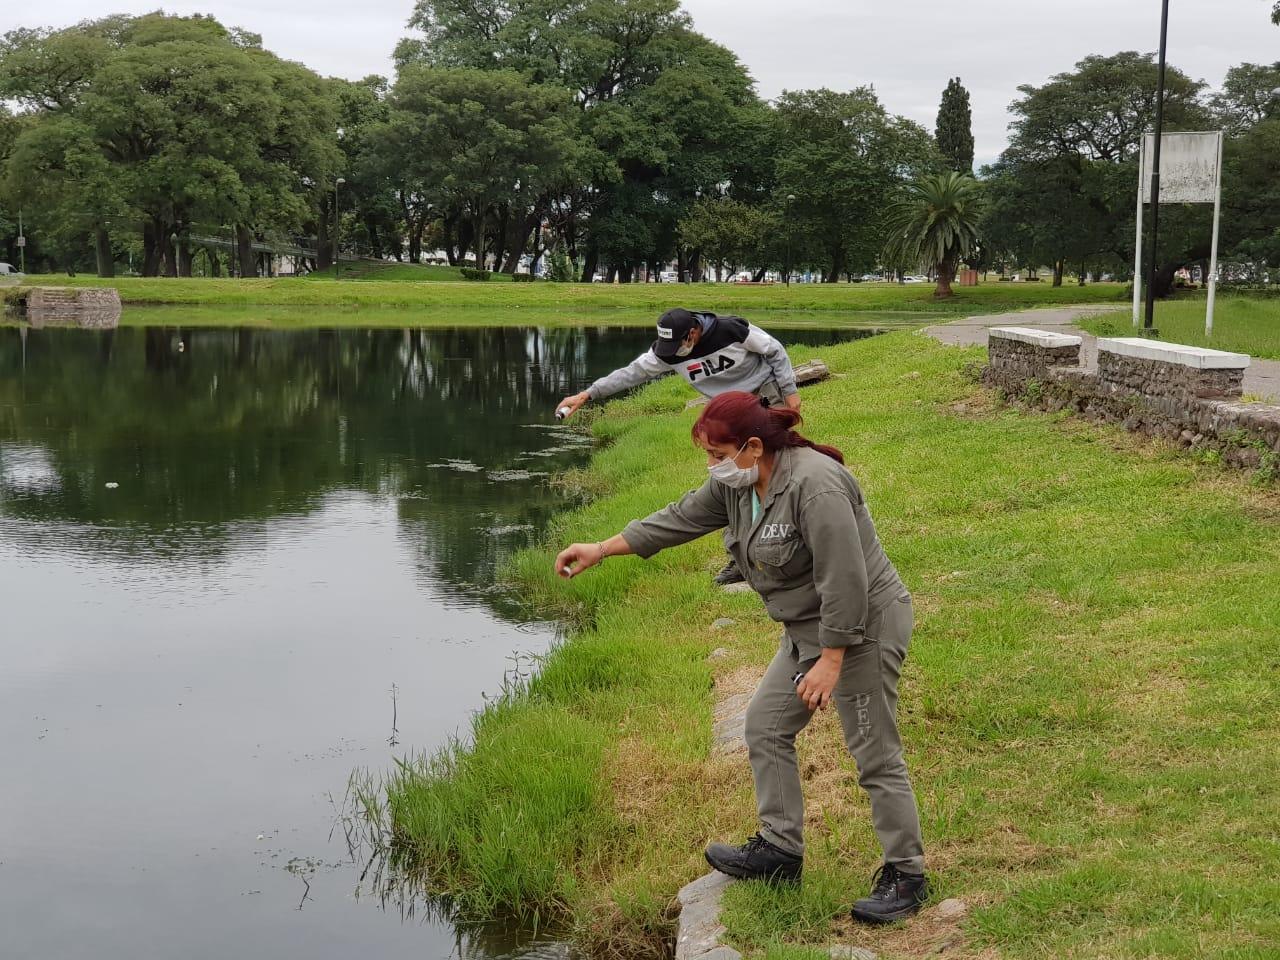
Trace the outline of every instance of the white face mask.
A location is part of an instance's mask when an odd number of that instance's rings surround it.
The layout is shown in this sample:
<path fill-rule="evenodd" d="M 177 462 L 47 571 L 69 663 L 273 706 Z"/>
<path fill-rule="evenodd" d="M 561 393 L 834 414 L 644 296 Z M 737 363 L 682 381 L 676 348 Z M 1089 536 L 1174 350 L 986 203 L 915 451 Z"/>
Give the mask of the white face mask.
<path fill-rule="evenodd" d="M 677 350 L 675 355 L 682 358 L 690 355 L 694 348 L 694 344 L 685 344 L 683 343 Z"/>
<path fill-rule="evenodd" d="M 758 462 L 747 469 L 736 465 L 736 457 L 740 455 L 745 448 L 746 442 L 732 458 L 726 458 L 708 466 L 708 470 L 711 477 L 732 488 L 744 488 L 755 483 L 759 474 Z"/>

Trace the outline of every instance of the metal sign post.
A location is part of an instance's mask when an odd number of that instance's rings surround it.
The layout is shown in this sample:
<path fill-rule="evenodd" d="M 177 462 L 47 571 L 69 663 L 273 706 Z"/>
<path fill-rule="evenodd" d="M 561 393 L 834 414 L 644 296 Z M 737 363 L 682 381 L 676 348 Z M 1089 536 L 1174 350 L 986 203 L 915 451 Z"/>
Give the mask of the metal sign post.
<path fill-rule="evenodd" d="M 1218 272 L 1218 250 L 1221 209 L 1222 179 L 1222 161 L 1224 136 L 1221 130 L 1218 134 L 1218 148 L 1216 170 L 1216 185 L 1214 201 L 1213 233 L 1211 244 L 1211 256 L 1207 281 L 1206 339 L 1212 336 Z"/>
<path fill-rule="evenodd" d="M 1137 192 L 1135 256 L 1133 291 L 1132 321 L 1135 328 L 1139 327 L 1141 323 L 1142 267 L 1143 239 L 1143 220 L 1144 204 L 1147 199 L 1144 180 L 1146 136 L 1139 143 L 1139 188 Z"/>

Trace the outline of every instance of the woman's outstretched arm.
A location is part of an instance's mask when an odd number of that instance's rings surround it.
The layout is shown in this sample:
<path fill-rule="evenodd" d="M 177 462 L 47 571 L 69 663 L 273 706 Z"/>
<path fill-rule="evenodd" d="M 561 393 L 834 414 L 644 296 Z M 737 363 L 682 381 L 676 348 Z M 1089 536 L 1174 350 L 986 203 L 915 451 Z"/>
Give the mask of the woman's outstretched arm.
<path fill-rule="evenodd" d="M 630 522 L 623 532 L 597 544 L 576 543 L 559 552 L 555 562 L 557 576 L 570 578 L 602 561 L 607 556 L 636 554 L 646 559 L 663 549 L 691 541 L 726 525 L 727 514 L 722 485 L 708 480 L 703 486 L 686 494 L 681 500 L 671 504 L 643 519 Z"/>
<path fill-rule="evenodd" d="M 599 563 L 606 557 L 628 555 L 634 553 L 621 534 L 617 534 L 599 543 L 575 543 L 567 547 L 556 556 L 555 565 L 557 575 L 566 578 L 571 578 Z"/>

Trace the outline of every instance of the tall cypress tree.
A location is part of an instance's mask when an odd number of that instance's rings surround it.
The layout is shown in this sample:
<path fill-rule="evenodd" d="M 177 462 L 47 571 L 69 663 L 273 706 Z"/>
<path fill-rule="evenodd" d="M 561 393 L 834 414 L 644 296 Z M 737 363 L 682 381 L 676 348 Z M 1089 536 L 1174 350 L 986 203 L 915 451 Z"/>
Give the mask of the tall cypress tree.
<path fill-rule="evenodd" d="M 951 169 L 961 173 L 972 174 L 974 158 L 974 142 L 969 94 L 958 78 L 953 78 L 943 93 L 937 119 L 935 136 L 940 151 Z"/>

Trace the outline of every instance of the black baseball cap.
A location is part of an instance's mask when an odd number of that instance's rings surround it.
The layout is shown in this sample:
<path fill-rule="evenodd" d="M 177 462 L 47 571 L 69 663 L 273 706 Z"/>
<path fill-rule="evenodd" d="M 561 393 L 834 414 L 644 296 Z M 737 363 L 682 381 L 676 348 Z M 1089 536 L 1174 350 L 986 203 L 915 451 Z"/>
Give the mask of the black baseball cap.
<path fill-rule="evenodd" d="M 667 358 L 675 356 L 682 342 L 693 328 L 699 324 L 697 316 L 685 308 L 672 308 L 664 313 L 657 322 L 658 339 L 653 343 L 653 351 L 658 357 Z"/>

